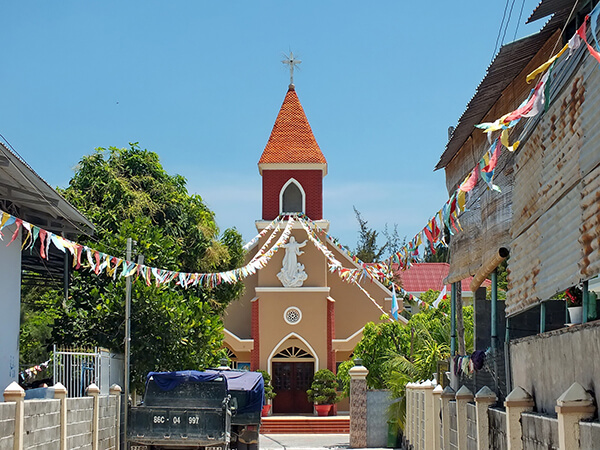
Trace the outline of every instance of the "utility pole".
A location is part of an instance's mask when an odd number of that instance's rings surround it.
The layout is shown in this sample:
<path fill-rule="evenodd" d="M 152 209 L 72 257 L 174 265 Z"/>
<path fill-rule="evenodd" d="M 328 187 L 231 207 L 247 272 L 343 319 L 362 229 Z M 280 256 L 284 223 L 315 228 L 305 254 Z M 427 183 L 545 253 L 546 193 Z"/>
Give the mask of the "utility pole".
<path fill-rule="evenodd" d="M 131 307 L 131 296 L 132 282 L 131 277 L 127 277 L 126 280 L 125 316 L 125 337 L 124 364 L 125 368 L 124 385 L 124 408 L 123 427 L 125 448 L 127 448 L 128 403 L 129 402 L 130 380 L 130 353 L 131 325 L 130 321 Z M 133 242 L 131 238 L 127 238 L 126 257 L 126 261 L 130 262 L 132 258 L 132 248 Z"/>

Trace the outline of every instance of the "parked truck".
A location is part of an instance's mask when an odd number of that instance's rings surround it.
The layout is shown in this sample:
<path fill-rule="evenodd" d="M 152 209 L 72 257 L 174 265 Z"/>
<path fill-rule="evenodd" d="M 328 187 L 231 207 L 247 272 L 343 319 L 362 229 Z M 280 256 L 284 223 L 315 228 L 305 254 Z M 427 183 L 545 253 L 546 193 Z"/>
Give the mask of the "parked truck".
<path fill-rule="evenodd" d="M 210 450 L 236 448 L 240 450 L 257 450 L 262 406 L 264 402 L 264 383 L 261 373 L 230 370 L 207 370 L 203 371 L 152 372 L 147 375 L 146 389 L 142 404 L 129 409 L 127 433 L 130 450 L 189 449 Z"/>

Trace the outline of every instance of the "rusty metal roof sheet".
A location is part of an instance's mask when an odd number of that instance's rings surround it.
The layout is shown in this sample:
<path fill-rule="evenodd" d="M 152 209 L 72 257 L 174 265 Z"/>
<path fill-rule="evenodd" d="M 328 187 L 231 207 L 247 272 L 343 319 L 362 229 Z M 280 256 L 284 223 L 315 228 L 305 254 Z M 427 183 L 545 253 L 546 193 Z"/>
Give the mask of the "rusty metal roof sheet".
<path fill-rule="evenodd" d="M 485 76 L 477 88 L 475 94 L 470 101 L 461 117 L 434 170 L 442 169 L 452 160 L 473 131 L 476 124 L 480 123 L 485 116 L 500 97 L 502 93 L 514 79 L 526 66 L 549 38 L 558 26 L 551 21 L 546 24 L 541 31 L 535 34 L 502 46 L 495 58 L 488 68 Z"/>

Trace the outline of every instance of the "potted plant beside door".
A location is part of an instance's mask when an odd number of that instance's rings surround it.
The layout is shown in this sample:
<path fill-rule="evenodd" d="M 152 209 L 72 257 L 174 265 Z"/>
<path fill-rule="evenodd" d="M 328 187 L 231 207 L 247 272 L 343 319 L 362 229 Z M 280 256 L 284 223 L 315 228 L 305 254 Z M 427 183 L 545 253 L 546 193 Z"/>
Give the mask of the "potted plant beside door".
<path fill-rule="evenodd" d="M 320 369 L 315 374 L 310 389 L 307 390 L 308 399 L 315 404 L 315 409 L 319 416 L 326 416 L 329 414 L 332 407 L 339 399 L 336 390 L 338 382 L 334 373 L 327 369 Z"/>
<path fill-rule="evenodd" d="M 267 372 L 262 370 L 257 370 L 262 374 L 264 381 L 264 387 L 265 401 L 267 402 L 273 399 L 277 394 L 275 393 L 271 384 L 271 376 Z M 269 403 L 265 403 L 262 408 L 261 416 L 266 417 L 270 410 L 272 405 Z"/>

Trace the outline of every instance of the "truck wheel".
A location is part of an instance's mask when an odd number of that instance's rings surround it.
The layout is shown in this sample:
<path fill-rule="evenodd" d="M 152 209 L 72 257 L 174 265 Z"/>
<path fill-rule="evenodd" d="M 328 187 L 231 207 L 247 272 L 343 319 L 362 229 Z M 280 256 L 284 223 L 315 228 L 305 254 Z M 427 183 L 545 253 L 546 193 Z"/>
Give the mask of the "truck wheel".
<path fill-rule="evenodd" d="M 253 443 L 255 444 L 247 444 L 247 450 L 258 450 L 259 448 L 258 443 Z"/>
<path fill-rule="evenodd" d="M 237 450 L 249 450 L 249 448 L 251 444 L 241 443 L 243 442 L 238 441 L 237 448 Z"/>

